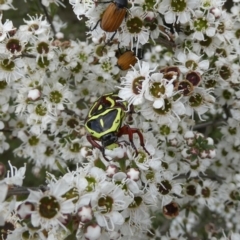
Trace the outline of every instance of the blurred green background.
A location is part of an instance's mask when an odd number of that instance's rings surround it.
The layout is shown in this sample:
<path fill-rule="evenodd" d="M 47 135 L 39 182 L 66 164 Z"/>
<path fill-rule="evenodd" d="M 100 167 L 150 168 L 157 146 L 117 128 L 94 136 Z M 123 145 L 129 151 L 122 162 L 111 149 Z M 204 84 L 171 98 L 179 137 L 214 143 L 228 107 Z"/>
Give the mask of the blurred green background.
<path fill-rule="evenodd" d="M 67 24 L 67 27 L 63 31 L 65 35 L 65 40 L 72 39 L 76 39 L 85 40 L 86 36 L 86 31 L 89 30 L 85 27 L 84 18 L 80 22 L 76 16 L 73 12 L 72 5 L 69 4 L 69 0 L 64 0 L 63 2 L 66 7 L 65 8 L 59 5 L 59 7 L 54 4 L 50 4 L 50 13 L 53 17 L 53 15 L 58 15 L 63 22 Z M 30 18 L 26 15 L 35 16 L 35 14 L 41 15 L 39 14 L 45 15 L 40 3 L 40 0 L 27 0 L 26 2 L 22 0 L 13 0 L 13 6 L 18 10 L 9 10 L 3 12 L 3 20 L 7 19 L 12 20 L 15 27 L 19 27 L 20 25 L 24 24 L 23 19 L 28 19 Z"/>

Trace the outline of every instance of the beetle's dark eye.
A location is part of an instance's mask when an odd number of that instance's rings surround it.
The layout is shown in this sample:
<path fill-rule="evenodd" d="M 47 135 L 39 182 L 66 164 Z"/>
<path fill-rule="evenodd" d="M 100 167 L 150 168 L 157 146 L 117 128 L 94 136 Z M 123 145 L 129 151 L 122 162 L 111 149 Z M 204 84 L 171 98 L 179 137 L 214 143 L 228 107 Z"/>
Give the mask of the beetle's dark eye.
<path fill-rule="evenodd" d="M 103 136 L 102 136 L 101 140 L 102 144 L 104 147 L 108 146 L 117 141 L 118 138 L 117 137 L 115 134 L 116 133 L 109 133 L 107 134 Z"/>

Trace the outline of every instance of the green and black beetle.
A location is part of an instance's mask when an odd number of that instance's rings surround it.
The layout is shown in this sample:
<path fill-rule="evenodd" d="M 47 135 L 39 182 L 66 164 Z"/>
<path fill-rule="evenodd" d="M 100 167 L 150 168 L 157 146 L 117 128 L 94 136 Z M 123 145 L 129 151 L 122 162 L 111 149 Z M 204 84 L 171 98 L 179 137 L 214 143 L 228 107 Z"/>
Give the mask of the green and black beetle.
<path fill-rule="evenodd" d="M 93 147 L 100 149 L 102 153 L 104 158 L 109 161 L 105 155 L 105 148 L 109 146 L 114 143 L 118 143 L 118 138 L 123 135 L 128 135 L 130 144 L 135 150 L 137 155 L 138 153 L 135 145 L 133 141 L 133 134 L 136 133 L 138 134 L 140 140 L 140 144 L 147 153 L 149 154 L 145 147 L 144 143 L 144 139 L 142 134 L 139 129 L 131 127 L 127 125 L 122 126 L 123 120 L 125 116 L 128 111 L 128 106 L 127 102 L 118 97 L 118 95 L 113 93 L 109 93 L 102 96 L 96 101 L 90 109 L 85 122 L 85 126 L 88 132 L 87 138 Z M 97 141 L 101 141 L 101 145 L 100 145 Z M 130 112 L 131 115 L 131 109 Z"/>

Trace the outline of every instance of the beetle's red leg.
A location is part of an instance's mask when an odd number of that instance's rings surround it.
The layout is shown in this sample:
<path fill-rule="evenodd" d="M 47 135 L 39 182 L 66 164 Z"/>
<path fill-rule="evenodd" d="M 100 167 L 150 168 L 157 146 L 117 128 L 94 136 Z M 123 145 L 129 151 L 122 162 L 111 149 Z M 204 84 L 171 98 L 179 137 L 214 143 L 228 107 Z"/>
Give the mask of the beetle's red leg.
<path fill-rule="evenodd" d="M 97 148 L 101 151 L 103 156 L 105 160 L 110 161 L 106 156 L 105 154 L 105 150 L 104 147 L 103 147 L 96 142 L 94 138 L 93 136 L 92 138 L 92 136 L 88 134 L 86 137 L 89 142 L 90 142 L 93 147 Z"/>
<path fill-rule="evenodd" d="M 137 155 L 138 155 L 138 152 L 136 147 L 133 141 L 133 132 L 132 132 L 130 127 L 127 125 L 125 125 L 121 127 L 119 131 L 118 136 L 119 137 L 123 135 L 127 135 L 129 136 L 129 140 Z"/>
<path fill-rule="evenodd" d="M 127 118 L 127 123 L 129 124 L 133 123 L 133 119 L 132 114 L 135 113 L 134 108 L 134 107 L 131 103 L 129 110 Z"/>
<path fill-rule="evenodd" d="M 149 156 L 150 154 L 145 147 L 144 140 L 143 136 L 139 129 L 135 128 L 131 128 L 127 125 L 125 125 L 121 128 L 120 128 L 118 136 L 125 135 L 127 134 L 129 136 L 129 140 L 132 146 L 135 150 L 138 155 L 138 152 L 135 145 L 133 141 L 133 134 L 136 133 L 138 134 L 140 140 L 140 144 L 144 150 Z"/>
<path fill-rule="evenodd" d="M 92 136 L 88 134 L 86 137 L 89 142 L 90 142 L 92 146 L 99 149 L 100 151 L 102 147 L 102 146 L 99 145 Z"/>

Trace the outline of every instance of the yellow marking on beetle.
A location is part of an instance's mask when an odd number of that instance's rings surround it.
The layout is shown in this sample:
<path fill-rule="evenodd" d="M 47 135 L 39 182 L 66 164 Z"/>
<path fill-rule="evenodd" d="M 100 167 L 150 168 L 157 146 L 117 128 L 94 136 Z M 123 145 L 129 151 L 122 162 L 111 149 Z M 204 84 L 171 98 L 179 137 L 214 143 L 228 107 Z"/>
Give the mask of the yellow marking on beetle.
<path fill-rule="evenodd" d="M 104 123 L 103 119 L 100 119 L 100 123 L 102 128 L 104 127 Z"/>
<path fill-rule="evenodd" d="M 107 101 L 109 101 L 111 105 L 110 107 L 113 107 L 115 104 L 115 100 L 114 100 L 110 97 L 106 97 Z"/>
<path fill-rule="evenodd" d="M 119 145 L 115 143 L 111 143 L 113 144 L 106 146 L 106 149 L 111 150 L 115 149 L 115 148 L 119 147 Z"/>

